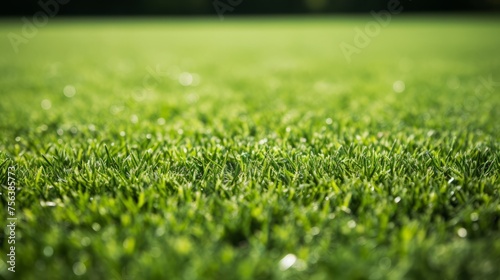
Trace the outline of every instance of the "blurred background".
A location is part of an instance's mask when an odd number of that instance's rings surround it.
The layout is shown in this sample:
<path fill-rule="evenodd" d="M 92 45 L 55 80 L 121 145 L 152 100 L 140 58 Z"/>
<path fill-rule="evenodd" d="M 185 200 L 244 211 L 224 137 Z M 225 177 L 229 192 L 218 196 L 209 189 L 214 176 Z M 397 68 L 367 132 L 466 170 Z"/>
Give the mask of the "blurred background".
<path fill-rule="evenodd" d="M 15 1 L 11 0 L 2 4 L 3 8 L 0 11 L 0 15 L 7 16 L 28 15 L 39 11 L 41 4 L 49 7 L 51 2 L 57 1 L 65 6 L 58 13 L 58 15 L 210 15 L 217 14 L 216 9 L 231 9 L 231 15 L 293 14 L 356 13 L 385 9 L 390 1 L 386 0 L 374 0 L 370 1 L 360 0 L 238 0 L 196 0 L 174 1 L 150 0 L 110 0 L 106 1 L 90 0 L 51 0 L 29 1 Z M 400 2 L 405 5 L 405 12 L 492 12 L 500 10 L 500 0 L 405 0 Z M 235 5 L 239 8 L 234 9 Z"/>

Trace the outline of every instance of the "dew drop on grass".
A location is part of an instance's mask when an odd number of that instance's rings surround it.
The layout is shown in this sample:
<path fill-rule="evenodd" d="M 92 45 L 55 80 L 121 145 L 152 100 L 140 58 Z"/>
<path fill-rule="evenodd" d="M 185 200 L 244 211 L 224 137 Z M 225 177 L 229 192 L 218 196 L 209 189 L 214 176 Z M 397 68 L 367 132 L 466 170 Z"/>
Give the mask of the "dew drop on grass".
<path fill-rule="evenodd" d="M 56 203 L 51 201 L 46 201 L 48 202 L 42 201 L 40 203 L 42 207 L 55 207 L 56 205 Z"/>
<path fill-rule="evenodd" d="M 188 86 L 192 85 L 193 81 L 193 76 L 192 74 L 187 72 L 184 72 L 179 75 L 179 83 L 183 86 Z"/>
<path fill-rule="evenodd" d="M 347 224 L 349 228 L 353 229 L 354 228 L 355 228 L 357 224 L 356 223 L 354 220 L 350 220 Z"/>
<path fill-rule="evenodd" d="M 46 124 L 42 124 L 42 125 L 38 127 L 39 130 L 43 132 L 44 131 L 45 131 L 49 128 Z"/>
<path fill-rule="evenodd" d="M 473 221 L 475 222 L 479 220 L 479 216 L 477 212 L 474 212 L 470 214 L 470 218 L 472 222 Z"/>
<path fill-rule="evenodd" d="M 287 254 L 284 258 L 280 260 L 279 265 L 280 269 L 283 271 L 288 269 L 292 266 L 294 265 L 297 260 L 297 257 L 293 254 Z"/>
<path fill-rule="evenodd" d="M 464 238 L 467 236 L 467 230 L 465 228 L 462 228 L 458 229 L 457 233 L 459 237 Z"/>
<path fill-rule="evenodd" d="M 159 118 L 158 120 L 157 118 L 157 123 L 160 125 L 164 125 L 166 122 L 164 118 Z"/>
<path fill-rule="evenodd" d="M 50 100 L 46 99 L 44 99 L 43 101 L 42 99 L 41 105 L 42 109 L 47 110 L 51 109 L 52 105 Z"/>
<path fill-rule="evenodd" d="M 75 262 L 73 266 L 73 271 L 75 275 L 80 276 L 86 273 L 86 269 L 87 269 L 84 263 L 80 262 Z"/>
<path fill-rule="evenodd" d="M 43 252 L 44 256 L 49 257 L 51 257 L 53 254 L 53 248 L 50 246 L 46 246 L 43 250 Z"/>
<path fill-rule="evenodd" d="M 70 85 L 66 85 L 63 90 L 64 95 L 69 98 L 71 98 L 76 94 L 76 90 L 74 86 Z"/>
<path fill-rule="evenodd" d="M 155 231 L 155 235 L 158 237 L 160 237 L 164 235 L 165 231 L 165 229 L 161 227 L 160 227 Z"/>
<path fill-rule="evenodd" d="M 320 233 L 320 229 L 318 227 L 314 227 L 312 228 L 311 229 L 311 235 L 312 235 L 314 236 L 319 234 Z"/>
<path fill-rule="evenodd" d="M 393 88 L 394 92 L 398 93 L 402 93 L 405 89 L 405 83 L 403 81 L 399 80 L 393 83 Z"/>
<path fill-rule="evenodd" d="M 110 110 L 111 114 L 115 115 L 119 113 L 124 110 L 124 107 L 122 106 L 116 105 L 114 105 L 110 107 Z"/>
<path fill-rule="evenodd" d="M 333 122 L 331 118 L 327 118 L 325 121 L 327 125 L 331 125 Z"/>
<path fill-rule="evenodd" d="M 401 196 L 400 198 L 399 196 L 395 198 L 394 201 L 395 203 L 399 203 L 401 200 Z"/>
<path fill-rule="evenodd" d="M 101 229 L 101 227 L 99 223 L 93 223 L 92 225 L 92 229 L 97 232 Z"/>
<path fill-rule="evenodd" d="M 80 242 L 82 246 L 86 247 L 90 245 L 91 243 L 91 239 L 88 237 L 83 237 Z"/>

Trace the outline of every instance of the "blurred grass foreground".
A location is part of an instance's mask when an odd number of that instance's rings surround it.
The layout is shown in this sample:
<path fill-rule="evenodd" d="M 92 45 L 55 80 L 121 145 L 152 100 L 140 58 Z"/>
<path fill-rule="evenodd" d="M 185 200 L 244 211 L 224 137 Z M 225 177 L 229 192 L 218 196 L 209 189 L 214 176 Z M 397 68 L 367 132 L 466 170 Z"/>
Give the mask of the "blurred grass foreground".
<path fill-rule="evenodd" d="M 0 181 L 2 185 L 0 220 L 2 225 L 0 275 L 7 279 L 498 279 L 500 258 L 499 220 L 500 120 L 500 22 L 498 18 L 392 16 L 390 21 L 378 22 L 372 17 L 252 19 L 129 20 L 109 19 L 50 19 L 46 24 L 24 34 L 25 22 L 5 19 L 0 22 Z M 12 217 L 17 218 L 14 230 L 6 226 Z M 14 195 L 7 187 L 15 182 Z"/>

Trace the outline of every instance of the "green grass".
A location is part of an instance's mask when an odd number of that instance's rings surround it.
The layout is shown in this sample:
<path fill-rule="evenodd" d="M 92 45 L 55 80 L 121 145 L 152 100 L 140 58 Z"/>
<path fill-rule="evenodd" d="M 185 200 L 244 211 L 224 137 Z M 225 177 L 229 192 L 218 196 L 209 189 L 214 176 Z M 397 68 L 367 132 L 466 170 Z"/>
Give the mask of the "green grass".
<path fill-rule="evenodd" d="M 0 276 L 6 279 L 434 279 L 494 279 L 500 275 L 500 149 L 500 36 L 499 19 L 410 17 L 400 15 L 348 64 L 338 47 L 342 41 L 352 43 L 356 27 L 363 27 L 371 18 L 251 20 L 219 19 L 181 20 L 52 20 L 15 54 L 5 36 L 10 32 L 21 33 L 20 20 L 0 22 L 0 156 L 0 176 L 2 187 L 0 222 L 7 235 L 7 169 L 14 165 L 17 185 L 16 273 L 8 272 L 5 253 L 10 245 L 2 238 Z M 65 86 L 75 87 L 76 93 L 72 98 L 63 95 Z M 404 81 L 404 92 L 393 91 L 395 81 Z M 179 75 L 188 82 L 194 75 L 194 83 L 186 87 L 179 83 Z"/>

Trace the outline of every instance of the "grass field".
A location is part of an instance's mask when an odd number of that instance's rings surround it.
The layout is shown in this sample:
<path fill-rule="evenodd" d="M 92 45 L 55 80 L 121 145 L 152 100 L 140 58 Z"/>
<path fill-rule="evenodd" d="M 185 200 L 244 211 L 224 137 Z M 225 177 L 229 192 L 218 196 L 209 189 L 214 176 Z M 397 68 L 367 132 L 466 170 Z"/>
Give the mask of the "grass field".
<path fill-rule="evenodd" d="M 113 19 L 83 20 L 53 19 L 15 53 L 6 36 L 11 32 L 22 34 L 21 20 L 0 21 L 0 179 L 2 186 L 0 219 L 4 234 L 1 243 L 0 277 L 7 279 L 442 279 L 496 279 L 500 273 L 500 108 L 500 20 L 492 18 L 454 17 L 409 17 L 399 16 L 348 62 L 338 46 L 342 41 L 352 44 L 356 27 L 362 28 L 372 18 L 262 19 L 130 20 Z M 8 183 L 15 179 L 17 188 L 15 198 L 15 274 L 8 270 L 9 237 Z"/>

